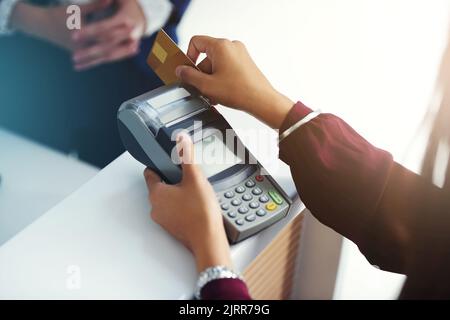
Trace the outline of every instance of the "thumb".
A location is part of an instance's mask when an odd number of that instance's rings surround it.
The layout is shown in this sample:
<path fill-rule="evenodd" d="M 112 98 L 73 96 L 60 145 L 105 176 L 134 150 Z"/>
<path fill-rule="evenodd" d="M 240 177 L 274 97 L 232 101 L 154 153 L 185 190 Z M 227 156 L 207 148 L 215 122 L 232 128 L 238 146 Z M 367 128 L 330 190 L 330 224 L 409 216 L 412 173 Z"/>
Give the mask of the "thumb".
<path fill-rule="evenodd" d="M 144 175 L 149 192 L 151 192 L 154 187 L 158 184 L 161 183 L 161 178 L 154 172 L 147 168 L 146 168 L 144 172 Z"/>
<path fill-rule="evenodd" d="M 176 68 L 176 75 L 181 81 L 194 87 L 204 94 L 206 89 L 207 90 L 206 86 L 207 86 L 211 76 L 196 69 L 189 66 L 183 65 Z"/>
<path fill-rule="evenodd" d="M 93 2 L 83 5 L 80 6 L 82 15 L 86 15 L 91 13 L 97 11 L 104 9 L 110 5 L 112 4 L 112 0 L 97 0 Z"/>
<path fill-rule="evenodd" d="M 177 136 L 177 150 L 181 160 L 181 164 L 183 172 L 183 176 L 182 181 L 185 181 L 196 177 L 199 171 L 199 169 L 195 163 L 195 156 L 194 145 L 190 137 L 187 133 L 183 132 Z"/>

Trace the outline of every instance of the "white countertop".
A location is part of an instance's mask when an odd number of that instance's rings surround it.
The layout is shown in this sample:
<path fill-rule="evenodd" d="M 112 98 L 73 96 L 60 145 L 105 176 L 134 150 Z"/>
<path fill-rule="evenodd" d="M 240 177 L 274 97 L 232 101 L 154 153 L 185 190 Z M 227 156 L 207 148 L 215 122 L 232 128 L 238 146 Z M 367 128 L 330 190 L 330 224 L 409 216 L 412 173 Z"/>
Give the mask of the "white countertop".
<path fill-rule="evenodd" d="M 0 175 L 2 180 L 0 184 L 0 246 L 17 233 L 76 190 L 84 183 L 94 176 L 99 170 L 97 168 L 11 132 L 0 127 L 0 145 L 2 149 L 0 153 Z"/>
<path fill-rule="evenodd" d="M 143 177 L 143 167 L 126 152 L 78 190 L 0 248 L 0 298 L 6 298 L 115 299 L 182 299 L 191 297 L 197 276 L 194 261 L 190 253 L 185 248 L 151 220 L 149 216 L 150 209 L 147 199 L 147 191 Z M 287 217 L 259 234 L 232 247 L 232 255 L 236 268 L 242 271 L 273 238 L 284 225 L 304 208 L 298 199 Z M 287 166 L 283 165 L 275 176 L 289 195 L 295 196 L 295 190 Z"/>

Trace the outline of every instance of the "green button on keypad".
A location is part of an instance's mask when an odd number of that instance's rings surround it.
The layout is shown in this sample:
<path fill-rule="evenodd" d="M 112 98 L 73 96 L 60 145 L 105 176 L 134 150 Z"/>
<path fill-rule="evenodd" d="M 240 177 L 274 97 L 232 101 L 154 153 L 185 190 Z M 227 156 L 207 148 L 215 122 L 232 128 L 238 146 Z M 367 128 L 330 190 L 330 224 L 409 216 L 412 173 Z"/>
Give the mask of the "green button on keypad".
<path fill-rule="evenodd" d="M 269 195 L 276 204 L 281 205 L 283 203 L 283 199 L 276 191 L 272 190 L 268 191 Z"/>

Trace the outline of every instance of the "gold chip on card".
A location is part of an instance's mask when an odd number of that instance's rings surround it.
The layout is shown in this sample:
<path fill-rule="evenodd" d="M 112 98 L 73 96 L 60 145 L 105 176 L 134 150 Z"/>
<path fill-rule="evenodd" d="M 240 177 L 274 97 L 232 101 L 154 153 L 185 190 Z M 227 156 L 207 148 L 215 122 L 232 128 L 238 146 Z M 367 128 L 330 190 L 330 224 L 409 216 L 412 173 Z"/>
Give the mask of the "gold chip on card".
<path fill-rule="evenodd" d="M 160 29 L 156 37 L 156 39 L 150 52 L 147 59 L 148 64 L 163 82 L 167 85 L 178 81 L 175 72 L 176 68 L 180 65 L 187 65 L 198 69 L 192 61 L 177 45 L 167 34 L 163 29 Z"/>

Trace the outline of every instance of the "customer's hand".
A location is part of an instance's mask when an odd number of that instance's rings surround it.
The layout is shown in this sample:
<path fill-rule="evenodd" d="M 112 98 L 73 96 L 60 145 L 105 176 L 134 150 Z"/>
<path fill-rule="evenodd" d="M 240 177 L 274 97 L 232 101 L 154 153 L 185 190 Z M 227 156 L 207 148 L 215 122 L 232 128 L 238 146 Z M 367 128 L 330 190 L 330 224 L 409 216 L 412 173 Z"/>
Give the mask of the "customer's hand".
<path fill-rule="evenodd" d="M 180 134 L 177 139 L 177 147 L 182 159 L 183 179 L 178 185 L 168 185 L 163 183 L 157 174 L 147 169 L 144 173 L 149 191 L 149 199 L 152 207 L 151 214 L 152 219 L 160 225 L 192 251 L 196 259 L 198 271 L 201 271 L 208 267 L 216 265 L 223 265 L 231 267 L 229 247 L 225 232 L 220 208 L 213 190 L 209 182 L 194 162 L 194 147 L 190 138 L 187 134 Z"/>
<path fill-rule="evenodd" d="M 188 55 L 195 63 L 201 53 L 206 53 L 207 57 L 198 65 L 202 72 L 187 66 L 181 66 L 177 68 L 177 76 L 184 82 L 194 86 L 203 94 L 208 97 L 215 103 L 219 103 L 230 107 L 237 108 L 250 113 L 274 128 L 279 128 L 294 103 L 290 100 L 275 90 L 256 65 L 248 53 L 246 48 L 240 41 L 232 41 L 204 36 L 194 36 L 189 44 Z"/>
<path fill-rule="evenodd" d="M 79 48 L 73 54 L 73 59 L 75 64 L 75 68 L 79 70 L 90 68 L 101 64 L 115 61 L 127 58 L 136 54 L 139 48 L 140 40 L 144 34 L 146 27 L 146 18 L 139 4 L 136 0 L 116 0 L 118 10 L 113 16 L 85 26 L 79 31 L 74 32 L 73 39 Z"/>
<path fill-rule="evenodd" d="M 14 28 L 25 33 L 56 45 L 72 52 L 78 45 L 73 41 L 72 36 L 73 30 L 69 30 L 67 26 L 67 21 L 68 17 L 67 10 L 67 6 L 63 5 L 58 6 L 44 7 L 32 5 L 24 2 L 19 2 L 13 10 L 11 18 L 11 23 Z M 97 0 L 92 3 L 80 6 L 81 14 L 86 15 L 104 9 L 112 3 L 112 0 Z"/>

